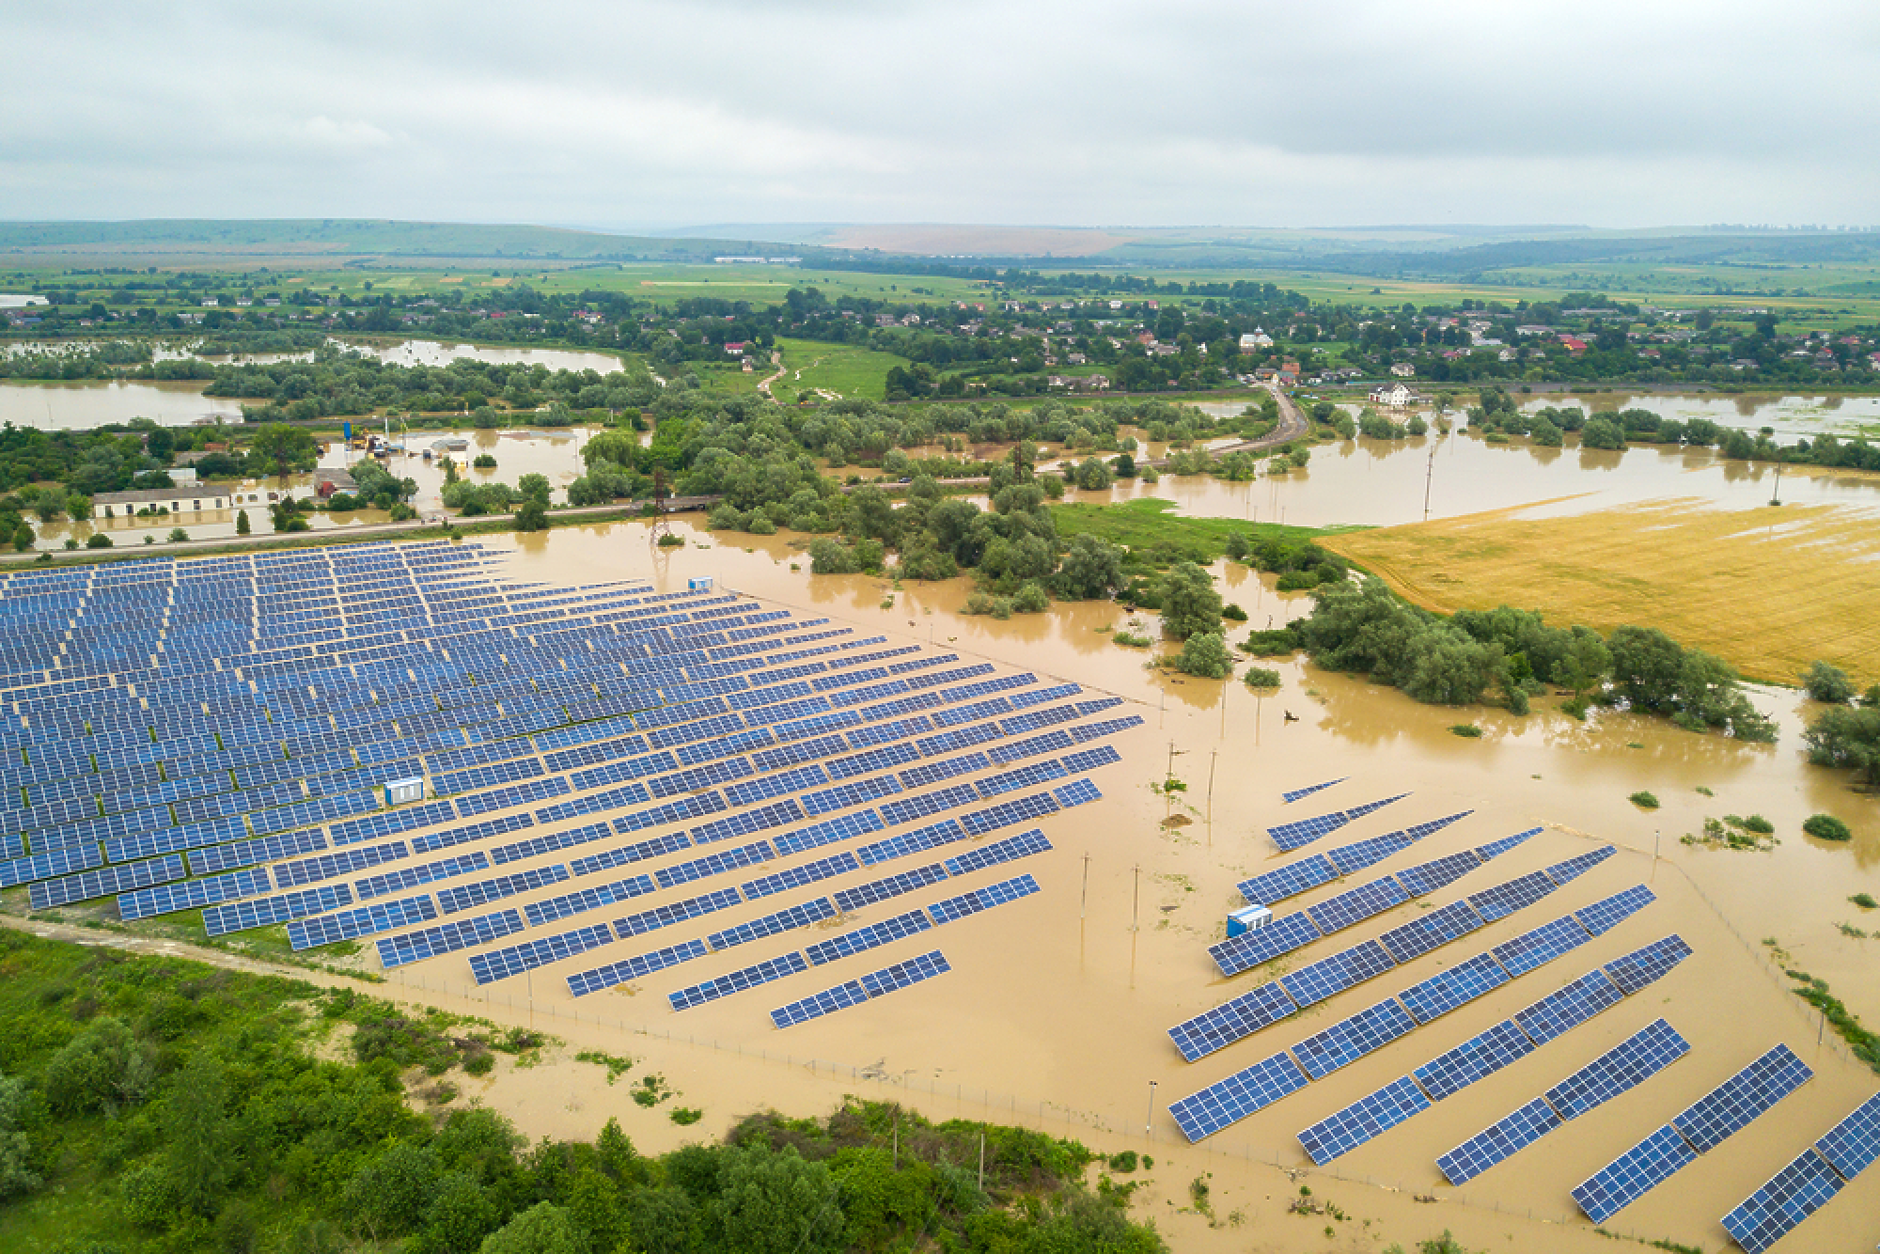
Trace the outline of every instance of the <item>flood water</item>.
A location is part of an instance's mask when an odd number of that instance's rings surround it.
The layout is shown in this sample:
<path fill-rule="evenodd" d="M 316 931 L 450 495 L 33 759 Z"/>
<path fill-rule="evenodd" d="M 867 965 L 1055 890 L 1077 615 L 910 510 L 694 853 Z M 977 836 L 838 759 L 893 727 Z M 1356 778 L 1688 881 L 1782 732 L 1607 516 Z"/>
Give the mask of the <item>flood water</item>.
<path fill-rule="evenodd" d="M 45 430 L 83 430 L 144 416 L 166 427 L 187 425 L 216 416 L 239 422 L 241 399 L 203 396 L 206 381 L 127 382 L 108 380 L 52 381 L 0 380 L 0 421 Z M 554 349 L 515 348 L 413 340 L 384 345 L 335 340 L 336 344 L 373 355 L 381 361 L 404 366 L 441 366 L 460 359 L 609 374 L 623 370 L 620 359 L 601 353 Z M 311 353 L 250 354 L 234 358 L 201 355 L 191 350 L 166 346 L 157 350 L 158 359 L 199 358 L 220 363 L 233 361 L 260 363 L 311 359 Z M 66 353 L 83 346 L 77 342 L 35 343 L 0 344 L 0 352 Z"/>
<path fill-rule="evenodd" d="M 953 972 L 888 998 L 780 1032 L 766 1012 L 833 982 L 814 971 L 675 1015 L 664 994 L 798 945 L 689 964 L 574 1003 L 558 977 L 582 959 L 479 991 L 470 987 L 460 954 L 391 973 L 392 985 L 513 1020 L 521 1013 L 571 1040 L 641 1057 L 706 1113 L 705 1132 L 768 1103 L 802 1115 L 854 1092 L 903 1100 L 930 1114 L 1024 1122 L 1101 1147 L 1146 1149 L 1162 1161 L 1148 1195 L 1184 1208 L 1186 1180 L 1210 1172 L 1217 1216 L 1240 1209 L 1248 1230 L 1155 1210 L 1179 1249 L 1370 1250 L 1452 1229 L 1472 1250 L 1610 1249 L 1576 1213 L 1567 1190 L 1779 1040 L 1817 1072 L 1810 1085 L 1605 1225 L 1612 1232 L 1715 1248 L 1725 1243 L 1717 1219 L 1879 1085 L 1787 990 L 1760 942 L 1769 936 L 1869 1022 L 1880 1021 L 1880 976 L 1869 946 L 1835 925 L 1863 921 L 1849 894 L 1880 889 L 1880 820 L 1842 775 L 1806 766 L 1799 751 L 1805 704 L 1790 692 L 1758 691 L 1754 698 L 1782 727 L 1778 745 L 1756 746 L 1682 732 L 1661 721 L 1608 712 L 1578 723 L 1540 700 L 1530 717 L 1414 705 L 1394 692 L 1288 660 L 1278 693 L 1144 671 L 1144 654 L 1109 642 L 1125 616 L 1112 604 L 1070 604 L 1003 622 L 961 615 L 967 581 L 895 588 L 880 578 L 810 576 L 801 538 L 714 535 L 681 518 L 682 549 L 657 549 L 640 521 L 491 539 L 510 579 L 572 585 L 640 578 L 674 591 L 696 576 L 811 617 L 1121 696 L 1148 724 L 1114 739 L 1125 761 L 1094 772 L 1103 801 L 1039 821 L 1054 850 L 983 874 L 984 883 L 1030 871 L 1043 892 L 883 950 L 874 967 L 942 947 Z M 1205 955 L 1246 876 L 1282 863 L 1264 828 L 1408 791 L 1411 795 L 1312 846 L 1323 849 L 1468 809 L 1473 814 L 1354 879 L 1354 883 L 1541 824 L 1543 833 L 1431 899 L 1441 904 L 1610 841 L 1620 853 L 1538 904 L 1193 1065 L 1174 1053 L 1164 1029 L 1286 969 L 1222 980 Z M 1502 940 L 1641 882 L 1659 900 L 1611 932 L 1189 1149 L 1165 1111 L 1166 1105 Z M 1696 953 L 1660 983 L 1319 1171 L 1309 1167 L 1294 1134 L 1599 964 L 1675 931 Z M 1690 1057 L 1458 1190 L 1442 1181 L 1433 1159 L 1660 1016 L 1693 1044 Z M 593 1128 L 614 1112 L 639 1144 L 658 1149 L 689 1134 L 641 1114 L 570 1062 L 571 1071 L 504 1073 L 482 1097 L 523 1120 L 525 1133 Z M 1869 1174 L 1813 1219 L 1789 1249 L 1851 1249 L 1880 1240 L 1880 1176 Z M 1782 842 L 1771 853 L 1719 852 L 1678 843 L 1708 816 L 1757 813 L 1771 819 Z M 1216 571 L 1258 625 L 1301 608 L 1257 573 Z M 1282 1214 L 1297 1189 L 1274 1162 L 1355 1217 L 1328 1246 L 1322 1223 Z M 1292 959 L 1293 965 L 1397 927 L 1421 907 L 1411 904 L 1358 925 Z M 1798 829 L 1816 811 L 1840 814 L 1857 832 L 1849 845 L 1817 843 Z M 1281 791 L 1342 776 L 1348 781 L 1288 807 Z M 1173 804 L 1149 787 L 1171 773 L 1188 787 Z M 840 921 L 844 929 L 898 912 L 880 904 Z M 1626 799 L 1642 788 L 1664 805 L 1647 814 Z M 1487 733 L 1472 741 L 1447 730 L 1465 718 Z M 1329 886 L 1281 907 L 1296 910 L 1339 890 Z M 713 928 L 766 912 L 751 904 Z M 617 945 L 609 958 L 657 947 Z"/>

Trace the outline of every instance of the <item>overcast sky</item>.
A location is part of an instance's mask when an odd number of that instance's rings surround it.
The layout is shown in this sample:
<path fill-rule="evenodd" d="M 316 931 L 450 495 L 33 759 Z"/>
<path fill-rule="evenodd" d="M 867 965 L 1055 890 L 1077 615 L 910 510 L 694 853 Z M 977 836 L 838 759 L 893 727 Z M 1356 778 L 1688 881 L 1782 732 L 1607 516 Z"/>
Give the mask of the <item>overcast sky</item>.
<path fill-rule="evenodd" d="M 1872 0 L 1284 0 L 605 0 L 375 0 L 15 3 L 5 6 L 5 70 L 0 75 L 0 218 L 359 217 L 639 226 L 803 222 L 1302 226 L 1393 223 L 1779 224 L 1880 222 L 1880 4 Z"/>

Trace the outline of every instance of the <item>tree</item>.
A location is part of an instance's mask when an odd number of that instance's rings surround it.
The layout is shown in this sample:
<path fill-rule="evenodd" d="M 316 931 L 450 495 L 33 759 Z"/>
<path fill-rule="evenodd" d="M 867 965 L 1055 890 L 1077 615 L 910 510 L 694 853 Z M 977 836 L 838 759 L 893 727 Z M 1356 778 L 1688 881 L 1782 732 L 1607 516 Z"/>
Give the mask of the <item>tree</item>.
<path fill-rule="evenodd" d="M 710 1206 L 710 1220 L 722 1238 L 719 1248 L 739 1250 L 742 1254 L 832 1254 L 841 1249 L 845 1223 L 838 1186 L 825 1164 L 806 1162 L 792 1146 L 776 1153 L 764 1146 L 752 1145 L 723 1151 L 719 1193 Z"/>
<path fill-rule="evenodd" d="M 154 1068 L 148 1052 L 121 1019 L 101 1016 L 49 1060 L 41 1079 L 49 1103 L 55 1111 L 67 1114 L 114 1113 L 142 1101 L 154 1078 Z"/>
<path fill-rule="evenodd" d="M 200 1215 L 210 1215 L 230 1176 L 233 1153 L 226 1110 L 228 1094 L 221 1065 L 210 1055 L 197 1051 L 174 1078 L 161 1119 L 171 1171 L 179 1203 Z"/>
<path fill-rule="evenodd" d="M 1085 460 L 1076 467 L 1073 476 L 1076 486 L 1084 490 L 1101 490 L 1110 488 L 1114 482 L 1115 476 L 1112 467 L 1093 456 Z"/>
<path fill-rule="evenodd" d="M 1582 431 L 1582 446 L 1588 448 L 1623 451 L 1626 447 L 1625 433 L 1619 423 L 1608 416 L 1603 415 L 1589 420 Z"/>
<path fill-rule="evenodd" d="M 416 1231 L 428 1206 L 440 1173 L 436 1153 L 429 1147 L 419 1147 L 400 1140 L 360 1168 L 342 1190 L 340 1207 L 376 1241 Z"/>
<path fill-rule="evenodd" d="M 486 1237 L 479 1248 L 479 1254 L 583 1254 L 584 1244 L 567 1208 L 544 1201 L 517 1215 L 501 1228 Z"/>
<path fill-rule="evenodd" d="M 29 1192 L 39 1186 L 41 1178 L 33 1169 L 32 1147 L 24 1129 L 26 1092 L 24 1081 L 18 1078 L 0 1075 L 0 1199 Z"/>
<path fill-rule="evenodd" d="M 1159 586 L 1164 634 L 1174 640 L 1184 640 L 1199 632 L 1220 632 L 1223 603 L 1206 570 L 1191 562 L 1181 562 L 1172 567 Z"/>
<path fill-rule="evenodd" d="M 544 503 L 541 499 L 531 496 L 525 500 L 515 512 L 515 523 L 517 531 L 526 532 L 543 531 L 549 529 L 550 525 Z"/>
<path fill-rule="evenodd" d="M 518 489 L 525 499 L 539 499 L 545 506 L 550 498 L 551 488 L 547 476 L 537 473 L 522 475 L 518 481 Z"/>
<path fill-rule="evenodd" d="M 1880 787 L 1880 708 L 1833 706 L 1823 711 L 1803 734 L 1810 761 L 1817 765 L 1860 771 L 1862 782 L 1870 788 Z"/>
<path fill-rule="evenodd" d="M 1852 704 L 1857 694 L 1857 689 L 1845 672 L 1823 661 L 1816 661 L 1803 677 L 1803 686 L 1810 699 L 1822 703 L 1843 705 Z"/>
<path fill-rule="evenodd" d="M 318 446 L 310 432 L 282 423 L 267 423 L 258 427 L 250 443 L 250 455 L 255 473 L 267 475 L 292 473 L 312 470 L 318 458 Z"/>
<path fill-rule="evenodd" d="M 190 539 L 189 535 L 185 529 L 179 527 L 171 529 L 166 540 L 170 543 L 181 543 L 186 542 Z"/>
<path fill-rule="evenodd" d="M 1224 678 L 1231 674 L 1233 662 L 1221 633 L 1215 632 L 1196 632 L 1188 637 L 1174 663 L 1177 669 L 1187 674 L 1214 679 Z"/>
<path fill-rule="evenodd" d="M 1124 550 L 1094 535 L 1085 533 L 1072 538 L 1055 578 L 1058 594 L 1065 599 L 1078 600 L 1107 599 L 1113 591 L 1121 589 L 1128 583 L 1123 571 Z"/>
<path fill-rule="evenodd" d="M 250 535 L 252 530 L 250 519 L 247 511 L 243 509 L 238 511 L 236 521 L 236 535 L 241 536 Z"/>

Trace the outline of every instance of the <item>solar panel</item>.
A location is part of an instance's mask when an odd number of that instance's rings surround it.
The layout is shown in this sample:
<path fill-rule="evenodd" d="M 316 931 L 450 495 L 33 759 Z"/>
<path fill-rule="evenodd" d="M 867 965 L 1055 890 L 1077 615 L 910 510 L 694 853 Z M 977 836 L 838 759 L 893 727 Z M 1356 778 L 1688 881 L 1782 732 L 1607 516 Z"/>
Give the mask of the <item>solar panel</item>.
<path fill-rule="evenodd" d="M 1806 1150 L 1730 1212 L 1720 1222 L 1747 1254 L 1760 1254 L 1836 1196 L 1845 1185 L 1842 1179 L 1813 1148 Z"/>
<path fill-rule="evenodd" d="M 1410 794 L 1404 793 L 1349 809 L 1268 828 L 1268 835 L 1281 848 L 1289 851 L 1322 838 L 1359 818 Z"/>
<path fill-rule="evenodd" d="M 1464 902 L 1458 901 L 1412 919 L 1408 922 L 1381 935 L 1378 939 L 1398 964 L 1402 964 L 1485 926 L 1483 920 Z"/>
<path fill-rule="evenodd" d="M 337 913 L 290 921 L 286 926 L 291 948 L 296 951 L 434 920 L 438 914 L 429 895 L 396 901 L 380 902 Z"/>
<path fill-rule="evenodd" d="M 1504 1020 L 1414 1070 L 1413 1077 L 1433 1101 L 1440 1101 L 1533 1051 L 1536 1047 L 1511 1020 Z"/>
<path fill-rule="evenodd" d="M 1281 978 L 1279 983 L 1302 1009 L 1332 996 L 1356 984 L 1380 974 L 1395 965 L 1388 952 L 1374 939 L 1329 956 Z"/>
<path fill-rule="evenodd" d="M 833 917 L 836 911 L 827 898 L 816 898 L 709 935 L 706 940 L 712 950 L 719 951 L 799 928 Z"/>
<path fill-rule="evenodd" d="M 1052 846 L 1038 828 L 1031 831 L 986 845 L 945 861 L 943 865 L 949 876 L 958 876 L 1050 850 Z"/>
<path fill-rule="evenodd" d="M 853 853 L 845 851 L 836 855 L 791 868 L 785 871 L 750 881 L 740 886 L 744 896 L 749 901 L 837 876 L 860 868 L 860 863 Z"/>
<path fill-rule="evenodd" d="M 1813 1077 L 1813 1072 L 1786 1044 L 1778 1044 L 1675 1117 L 1671 1123 L 1698 1152 L 1709 1152 Z"/>
<path fill-rule="evenodd" d="M 960 820 L 961 827 L 970 835 L 982 835 L 999 828 L 1036 819 L 1058 811 L 1062 806 L 1051 794 L 1041 792 L 999 803 L 981 810 L 965 813 Z"/>
<path fill-rule="evenodd" d="M 245 869 L 226 875 L 157 886 L 125 893 L 117 901 L 121 920 L 131 921 L 186 909 L 194 909 L 232 899 L 266 893 L 273 887 L 265 870 Z"/>
<path fill-rule="evenodd" d="M 1637 885 L 1573 913 L 1573 917 L 1594 937 L 1603 934 L 1656 899 L 1650 889 L 1643 885 Z"/>
<path fill-rule="evenodd" d="M 1210 946 L 1207 951 L 1223 975 L 1230 978 L 1277 957 L 1303 947 L 1320 938 L 1322 934 L 1305 913 L 1295 913 L 1271 920 L 1264 926 Z"/>
<path fill-rule="evenodd" d="M 1534 827 L 1477 847 L 1475 852 L 1486 862 L 1517 847 L 1542 831 L 1542 827 Z"/>
<path fill-rule="evenodd" d="M 1461 1185 L 1524 1148 L 1561 1124 L 1560 1118 L 1544 1100 L 1537 1097 L 1497 1123 L 1437 1158 L 1437 1165 L 1452 1185 Z"/>
<path fill-rule="evenodd" d="M 1425 896 L 1451 883 L 1479 867 L 1482 862 L 1472 850 L 1464 850 L 1457 853 L 1406 868 L 1395 873 L 1394 878 L 1410 896 Z"/>
<path fill-rule="evenodd" d="M 742 899 L 735 889 L 725 888 L 703 895 L 666 904 L 651 910 L 637 913 L 614 921 L 614 928 L 620 939 L 626 939 L 741 904 Z"/>
<path fill-rule="evenodd" d="M 708 951 L 702 941 L 691 940 L 686 942 L 592 969 L 571 974 L 566 979 L 572 995 L 578 997 L 605 990 L 677 964 L 704 956 Z"/>
<path fill-rule="evenodd" d="M 1410 1078 L 1402 1077 L 1299 1133 L 1298 1140 L 1316 1164 L 1323 1166 L 1429 1107 L 1430 1101 Z"/>
<path fill-rule="evenodd" d="M 1291 1051 L 1306 1073 L 1317 1081 L 1413 1030 L 1418 1025 L 1396 1000 L 1384 1000 L 1296 1044 Z"/>
<path fill-rule="evenodd" d="M 1342 873 L 1325 854 L 1318 854 L 1297 863 L 1255 876 L 1238 884 L 1237 889 L 1248 904 L 1267 906 L 1336 879 Z"/>
<path fill-rule="evenodd" d="M 526 904 L 522 909 L 530 926 L 538 927 L 577 914 L 652 893 L 655 889 L 655 883 L 650 875 L 640 875 L 608 884 L 592 886 L 570 893 Z"/>
<path fill-rule="evenodd" d="M 851 980 L 770 1012 L 774 1026 L 781 1029 L 866 1002 L 868 995 L 859 981 Z"/>
<path fill-rule="evenodd" d="M 1815 1149 L 1847 1179 L 1851 1181 L 1880 1156 L 1880 1094 L 1876 1094 L 1858 1107 L 1814 1144 Z"/>
<path fill-rule="evenodd" d="M 793 951 L 689 987 L 677 990 L 667 995 L 674 1011 L 680 1011 L 754 987 L 803 972 L 808 968 L 801 954 Z"/>
<path fill-rule="evenodd" d="M 443 913 L 450 914 L 485 905 L 496 900 L 563 882 L 570 876 L 565 865 L 551 865 L 527 870 L 475 883 L 442 889 L 437 894 L 437 901 Z"/>
<path fill-rule="evenodd" d="M 1512 1018 L 1537 1045 L 1547 1043 L 1622 1000 L 1624 995 L 1602 971 L 1592 971 L 1516 1013 Z"/>
<path fill-rule="evenodd" d="M 1603 971 L 1625 995 L 1631 995 L 1659 979 L 1693 952 L 1679 935 L 1672 934 L 1605 965 Z"/>
<path fill-rule="evenodd" d="M 935 863 L 899 873 L 836 893 L 835 902 L 840 910 L 847 912 L 944 881 L 948 876 L 940 864 Z"/>
<path fill-rule="evenodd" d="M 1289 791 L 1282 794 L 1282 801 L 1289 804 L 1342 782 L 1349 777 L 1340 777 L 1335 779 Z"/>
<path fill-rule="evenodd" d="M 203 917 L 207 935 L 212 936 L 285 922 L 291 919 L 321 913 L 353 904 L 352 890 L 342 884 L 327 884 L 320 887 L 211 907 L 204 910 Z"/>
<path fill-rule="evenodd" d="M 513 909 L 440 925 L 435 927 L 379 940 L 376 944 L 382 965 L 389 968 L 490 942 L 522 930 L 523 924 L 519 913 Z"/>
<path fill-rule="evenodd" d="M 1485 921 L 1492 923 L 1542 899 L 1556 890 L 1558 886 L 1545 872 L 1537 871 L 1464 898 Z"/>
<path fill-rule="evenodd" d="M 1279 1053 L 1171 1104 L 1168 1110 L 1192 1144 L 1302 1088 L 1308 1083 L 1306 1077 L 1287 1054 Z"/>
<path fill-rule="evenodd" d="M 929 930 L 932 925 L 925 911 L 915 910 L 855 930 L 825 941 L 818 942 L 807 947 L 805 953 L 812 964 L 819 965 L 871 949 Z"/>
<path fill-rule="evenodd" d="M 1596 1223 L 1601 1223 L 1693 1161 L 1697 1155 L 1669 1124 L 1663 1126 L 1570 1192 L 1583 1211 Z"/>
<path fill-rule="evenodd" d="M 1332 897 L 1308 908 L 1306 912 L 1321 933 L 1326 934 L 1348 927 L 1407 902 L 1410 898 L 1392 877 L 1384 877 Z"/>
<path fill-rule="evenodd" d="M 1563 885 L 1577 878 L 1588 870 L 1615 855 L 1617 849 L 1610 844 L 1549 866 L 1544 871 L 1558 885 Z"/>
<path fill-rule="evenodd" d="M 863 975 L 859 981 L 871 1000 L 875 998 L 950 971 L 951 967 L 940 951 L 936 950 L 915 958 Z"/>
<path fill-rule="evenodd" d="M 1067 809 L 1101 799 L 1102 795 L 1093 782 L 1087 779 L 1078 779 L 1070 783 L 1051 790 L 1051 795 L 1060 807 Z"/>
<path fill-rule="evenodd" d="M 732 870 L 760 864 L 770 860 L 774 855 L 770 846 L 763 840 L 752 844 L 720 851 L 700 858 L 662 868 L 656 872 L 656 880 L 662 888 L 671 888 Z"/>
<path fill-rule="evenodd" d="M 1690 1046 L 1667 1022 L 1660 1018 L 1581 1068 L 1542 1095 L 1563 1121 L 1569 1121 L 1629 1091 L 1690 1051 Z"/>
<path fill-rule="evenodd" d="M 1193 1062 L 1296 1013 L 1299 1008 L 1277 983 L 1267 983 L 1168 1029 L 1169 1035 L 1186 1060 Z"/>
<path fill-rule="evenodd" d="M 946 924 L 967 916 L 1038 893 L 1040 888 L 1030 874 L 1025 875 L 973 890 L 965 894 L 933 903 L 926 908 L 936 924 Z"/>
<path fill-rule="evenodd" d="M 1493 958 L 1512 977 L 1517 977 L 1541 966 L 1588 942 L 1591 937 L 1570 914 L 1517 936 L 1489 951 Z"/>

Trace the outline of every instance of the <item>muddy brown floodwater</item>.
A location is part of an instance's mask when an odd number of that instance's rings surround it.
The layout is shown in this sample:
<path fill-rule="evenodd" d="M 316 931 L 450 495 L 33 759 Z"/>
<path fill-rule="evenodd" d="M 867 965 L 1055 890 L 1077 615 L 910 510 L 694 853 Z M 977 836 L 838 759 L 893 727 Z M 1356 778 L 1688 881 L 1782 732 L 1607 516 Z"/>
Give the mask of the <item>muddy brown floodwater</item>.
<path fill-rule="evenodd" d="M 900 1100 L 930 1115 L 1021 1122 L 1113 1152 L 1130 1147 L 1157 1159 L 1137 1212 L 1157 1220 L 1177 1250 L 1377 1250 L 1452 1230 L 1470 1250 L 1610 1250 L 1574 1207 L 1568 1190 L 1752 1059 L 1783 1041 L 1815 1069 L 1814 1081 L 1607 1223 L 1610 1233 L 1721 1248 L 1720 1217 L 1880 1085 L 1790 991 L 1761 941 L 1769 937 L 1870 1022 L 1880 1022 L 1880 984 L 1870 946 L 1836 926 L 1863 922 L 1849 894 L 1880 890 L 1880 822 L 1843 776 L 1806 766 L 1799 751 L 1804 703 L 1786 691 L 1754 694 L 1783 732 L 1777 746 L 1745 745 L 1616 712 L 1577 722 L 1542 700 L 1530 717 L 1415 705 L 1393 691 L 1286 661 L 1277 693 L 1144 671 L 1144 654 L 1109 642 L 1126 615 L 1112 604 L 1065 605 L 1005 622 L 961 615 L 966 581 L 900 588 L 874 577 L 813 577 L 791 537 L 718 537 L 678 520 L 685 547 L 658 550 L 639 521 L 487 539 L 508 578 L 575 585 L 634 578 L 674 591 L 699 575 L 771 604 L 1121 696 L 1147 723 L 1114 739 L 1125 760 L 1094 773 L 1104 800 L 1039 822 L 1055 848 L 986 878 L 1032 872 L 1042 892 L 884 949 L 871 969 L 941 947 L 952 973 L 861 1006 L 779 1032 L 767 1012 L 834 982 L 815 971 L 675 1014 L 665 994 L 769 955 L 698 961 L 575 1002 L 561 977 L 656 945 L 621 946 L 476 990 L 461 953 L 390 972 L 393 990 L 547 1029 L 570 1043 L 636 1057 L 635 1071 L 611 1088 L 599 1068 L 565 1061 L 470 1082 L 470 1095 L 510 1114 L 528 1135 L 592 1136 L 611 1113 L 649 1150 L 716 1133 L 753 1108 L 819 1114 L 849 1093 Z M 1422 907 L 1400 906 L 1259 974 L 1222 980 L 1204 952 L 1239 901 L 1235 881 L 1282 864 L 1267 826 L 1409 792 L 1314 847 L 1337 845 L 1465 810 L 1472 813 L 1353 882 L 1541 825 L 1541 834 L 1429 899 L 1438 905 L 1609 842 L 1618 854 L 1539 903 L 1192 1065 L 1172 1048 L 1165 1029 L 1287 969 L 1400 925 Z M 1168 1104 L 1512 936 L 1639 883 L 1658 899 L 1611 932 L 1191 1147 L 1165 1110 Z M 1295 1134 L 1607 960 L 1675 932 L 1696 952 L 1661 982 L 1322 1169 L 1311 1166 Z M 1446 1185 L 1433 1160 L 1659 1016 L 1693 1044 L 1689 1057 L 1459 1189 Z M 1868 1172 L 1781 1248 L 1868 1249 L 1880 1236 L 1880 1172 Z M 1781 842 L 1771 852 L 1722 852 L 1679 844 L 1709 816 L 1758 813 L 1773 821 Z M 1217 574 L 1260 627 L 1306 607 L 1239 568 Z M 627 1101 L 628 1084 L 656 1071 L 706 1120 L 686 1130 Z M 1857 832 L 1844 846 L 1805 838 L 1799 824 L 1816 810 L 1840 814 Z M 1349 1221 L 1286 1214 L 1301 1185 L 1350 1215 Z M 1282 791 L 1338 777 L 1347 781 L 1289 806 Z M 1188 1183 L 1207 1177 L 1213 1217 L 1192 1211 Z M 899 913 L 884 903 L 842 918 L 841 928 Z M 1171 773 L 1187 786 L 1173 803 L 1150 787 Z M 1643 788 L 1664 802 L 1648 814 L 1626 799 Z M 1339 890 L 1326 886 L 1280 908 L 1299 909 Z M 689 936 L 765 912 L 748 906 Z M 1486 733 L 1466 740 L 1447 730 L 1466 718 Z"/>

